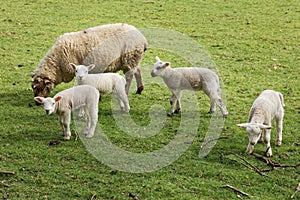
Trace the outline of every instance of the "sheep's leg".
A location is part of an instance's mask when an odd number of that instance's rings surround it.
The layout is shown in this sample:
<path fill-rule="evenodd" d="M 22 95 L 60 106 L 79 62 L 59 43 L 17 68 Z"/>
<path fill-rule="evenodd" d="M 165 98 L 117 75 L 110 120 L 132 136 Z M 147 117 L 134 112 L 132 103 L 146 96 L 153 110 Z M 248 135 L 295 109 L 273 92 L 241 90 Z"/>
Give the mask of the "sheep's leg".
<path fill-rule="evenodd" d="M 136 94 L 141 94 L 142 90 L 143 92 L 144 87 L 142 81 L 141 70 L 139 65 L 138 67 L 137 65 L 136 70 L 134 74 L 136 80 L 137 86 L 137 90 Z"/>
<path fill-rule="evenodd" d="M 177 101 L 177 100 L 176 96 L 174 92 L 172 92 L 172 94 L 170 98 L 170 109 L 168 115 L 168 116 L 172 116 L 174 113 L 174 107 Z"/>
<path fill-rule="evenodd" d="M 281 112 L 279 117 L 276 118 L 276 125 L 277 135 L 276 146 L 280 146 L 282 142 L 282 138 L 283 122 L 283 112 Z"/>
<path fill-rule="evenodd" d="M 270 129 L 266 129 L 265 132 L 265 139 L 264 141 L 266 145 L 266 156 L 271 157 L 272 155 L 272 150 L 270 145 L 271 131 Z"/>
<path fill-rule="evenodd" d="M 62 125 L 64 137 L 64 140 L 70 140 L 71 135 L 70 126 L 71 115 L 71 111 L 66 111 L 64 114 L 59 116 L 61 125 Z"/>
<path fill-rule="evenodd" d="M 126 83 L 125 88 L 126 94 L 128 95 L 131 84 L 133 78 L 134 72 L 135 69 L 132 69 L 127 72 L 125 74 Z"/>
<path fill-rule="evenodd" d="M 78 114 L 77 118 L 79 119 L 84 117 L 84 113 L 85 113 L 83 108 L 81 107 Z"/>

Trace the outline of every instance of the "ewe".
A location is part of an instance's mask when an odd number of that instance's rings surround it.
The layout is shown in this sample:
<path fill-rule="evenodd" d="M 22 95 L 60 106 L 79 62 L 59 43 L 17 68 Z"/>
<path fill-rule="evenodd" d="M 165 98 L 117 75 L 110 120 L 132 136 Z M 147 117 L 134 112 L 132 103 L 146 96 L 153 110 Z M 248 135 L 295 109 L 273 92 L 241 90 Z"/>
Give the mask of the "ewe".
<path fill-rule="evenodd" d="M 249 142 L 248 147 L 246 151 L 247 154 L 251 154 L 253 152 L 254 146 L 260 138 L 266 145 L 266 156 L 272 156 L 272 150 L 270 145 L 271 131 L 271 122 L 274 117 L 276 121 L 277 136 L 276 145 L 280 146 L 282 142 L 283 116 L 284 118 L 284 99 L 282 93 L 271 90 L 264 90 L 254 102 L 250 110 L 249 115 L 249 123 L 236 124 L 237 126 L 245 128 L 248 133 Z"/>
<path fill-rule="evenodd" d="M 140 31 L 133 26 L 121 23 L 109 24 L 95 27 L 85 30 L 77 32 L 67 33 L 59 37 L 56 42 L 39 64 L 35 71 L 31 75 L 33 79 L 32 84 L 32 88 L 35 96 L 47 97 L 54 87 L 62 82 L 70 82 L 73 78 L 75 74 L 74 69 L 70 67 L 69 63 L 82 64 L 86 65 L 95 64 L 96 66 L 92 72 L 92 73 L 115 72 L 121 70 L 126 74 L 126 91 L 127 95 L 134 74 L 137 82 L 137 93 L 141 94 L 143 87 L 141 72 L 139 66 L 143 56 L 144 52 L 147 48 L 147 41 Z"/>
<path fill-rule="evenodd" d="M 96 126 L 98 119 L 98 111 L 99 93 L 96 88 L 86 85 L 78 86 L 61 91 L 52 98 L 48 97 L 47 98 L 41 97 L 35 97 L 34 100 L 42 104 L 45 111 L 47 115 L 54 113 L 58 115 L 60 123 L 62 127 L 64 138 L 66 140 L 70 140 L 71 134 L 70 128 L 71 116 L 71 111 L 78 109 L 83 108 L 87 116 L 85 136 L 89 138 L 93 136 Z"/>
<path fill-rule="evenodd" d="M 114 97 L 117 99 L 120 106 L 121 111 L 126 112 L 124 113 L 129 113 L 130 108 L 128 98 L 125 89 L 126 82 L 125 78 L 120 75 L 116 73 L 108 73 L 92 74 L 88 74 L 88 72 L 92 70 L 95 66 L 94 64 L 88 66 L 82 65 L 76 65 L 72 63 L 70 63 L 70 65 L 75 71 L 77 83 L 79 85 L 89 85 L 94 87 L 100 92 L 100 96 L 102 94 L 106 94 L 113 93 Z"/>
<path fill-rule="evenodd" d="M 219 82 L 219 78 L 216 73 L 208 69 L 204 68 L 189 67 L 189 68 L 170 68 L 170 62 L 165 62 L 161 61 L 159 57 L 156 57 L 156 62 L 152 71 L 151 74 L 152 77 L 159 76 L 163 78 L 163 80 L 171 92 L 170 102 L 171 106 L 169 111 L 168 116 L 171 116 L 175 113 L 179 113 L 181 108 L 180 100 L 181 96 L 182 90 L 202 90 L 210 99 L 210 113 L 215 112 L 216 108 L 216 103 L 220 109 L 225 119 L 228 115 L 228 112 L 226 108 L 221 99 L 220 89 Z M 176 103 L 176 109 L 174 113 L 174 107 Z"/>

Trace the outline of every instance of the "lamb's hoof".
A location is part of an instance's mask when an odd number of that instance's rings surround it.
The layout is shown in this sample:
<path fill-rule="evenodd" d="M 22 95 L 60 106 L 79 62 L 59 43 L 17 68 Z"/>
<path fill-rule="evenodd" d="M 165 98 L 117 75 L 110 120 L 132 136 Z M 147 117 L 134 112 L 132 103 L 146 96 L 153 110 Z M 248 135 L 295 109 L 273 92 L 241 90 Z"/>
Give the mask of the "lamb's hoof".
<path fill-rule="evenodd" d="M 70 136 L 64 136 L 64 140 L 66 141 L 70 140 Z"/>
<path fill-rule="evenodd" d="M 174 113 L 177 114 L 181 113 L 180 112 L 180 108 L 178 109 L 176 109 Z"/>
<path fill-rule="evenodd" d="M 228 114 L 224 114 L 223 117 L 223 118 L 227 118 L 228 116 Z"/>
<path fill-rule="evenodd" d="M 85 137 L 88 138 L 92 138 L 93 136 L 93 134 L 85 134 Z"/>
<path fill-rule="evenodd" d="M 277 140 L 276 142 L 276 146 L 281 146 L 282 142 L 283 141 Z"/>
<path fill-rule="evenodd" d="M 208 113 L 208 114 L 212 114 L 216 111 L 209 110 Z"/>
<path fill-rule="evenodd" d="M 174 113 L 168 113 L 167 115 L 168 117 L 172 117 Z"/>

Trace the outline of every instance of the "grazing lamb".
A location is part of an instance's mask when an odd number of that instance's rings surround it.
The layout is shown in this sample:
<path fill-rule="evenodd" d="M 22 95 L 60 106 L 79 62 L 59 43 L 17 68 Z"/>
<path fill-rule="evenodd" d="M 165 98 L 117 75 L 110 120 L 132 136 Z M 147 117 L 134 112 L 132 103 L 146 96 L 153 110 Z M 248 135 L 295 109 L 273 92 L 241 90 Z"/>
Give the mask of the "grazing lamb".
<path fill-rule="evenodd" d="M 141 94 L 143 87 L 140 68 L 139 66 L 147 46 L 147 41 L 140 31 L 133 26 L 121 23 L 116 24 L 110 24 L 94 27 L 83 31 L 67 33 L 59 37 L 56 42 L 39 64 L 35 71 L 31 75 L 33 79 L 32 84 L 32 88 L 35 96 L 47 97 L 54 87 L 62 82 L 70 82 L 76 74 L 74 70 L 68 63 L 83 64 L 85 65 L 94 64 L 97 66 L 90 73 L 113 72 L 121 70 L 126 74 L 126 93 L 128 94 L 129 88 L 134 74 L 137 82 L 137 93 Z"/>
<path fill-rule="evenodd" d="M 116 73 L 108 73 L 92 74 L 88 74 L 88 72 L 92 70 L 95 66 L 94 64 L 88 66 L 82 65 L 76 65 L 72 63 L 70 63 L 70 65 L 75 71 L 77 83 L 79 85 L 90 85 L 96 88 L 100 93 L 100 95 L 103 94 L 113 93 L 113 94 L 118 101 L 121 111 L 126 112 L 124 113 L 129 113 L 130 108 L 127 95 L 125 89 L 126 82 L 125 78 L 120 75 Z"/>
<path fill-rule="evenodd" d="M 81 109 L 79 108 L 84 108 L 84 112 L 86 113 L 87 117 L 85 136 L 89 138 L 93 136 L 96 126 L 98 119 L 98 111 L 99 93 L 96 88 L 86 85 L 82 85 L 80 86 L 76 86 L 62 91 L 57 94 L 53 98 L 47 97 L 48 98 L 40 97 L 35 97 L 34 100 L 42 104 L 46 114 L 50 115 L 52 113 L 58 114 L 60 123 L 62 126 L 64 138 L 66 140 L 70 140 L 71 135 L 70 126 L 71 118 L 71 114 L 72 110 Z"/>
<path fill-rule="evenodd" d="M 237 124 L 237 126 L 245 128 L 248 133 L 249 141 L 248 147 L 246 151 L 247 154 L 251 154 L 253 152 L 254 146 L 260 139 L 266 144 L 266 155 L 270 157 L 272 154 L 272 150 L 270 145 L 271 131 L 271 120 L 275 117 L 276 122 L 277 136 L 276 145 L 280 146 L 282 142 L 282 134 L 284 111 L 284 99 L 282 93 L 271 90 L 264 90 L 254 102 L 250 110 L 249 117 L 249 123 Z"/>
<path fill-rule="evenodd" d="M 164 82 L 172 93 L 170 100 L 171 107 L 168 116 L 171 116 L 175 113 L 179 113 L 181 108 L 180 99 L 182 90 L 203 90 L 206 95 L 210 98 L 210 113 L 215 112 L 216 108 L 216 103 L 220 109 L 225 119 L 228 114 L 226 107 L 223 103 L 221 99 L 219 82 L 219 78 L 216 73 L 208 69 L 204 68 L 189 67 L 189 68 L 170 68 L 170 62 L 165 62 L 161 61 L 159 57 L 156 56 L 156 62 L 152 71 L 151 74 L 152 77 L 158 76 L 162 77 Z M 174 107 L 176 103 L 176 109 L 174 113 Z"/>

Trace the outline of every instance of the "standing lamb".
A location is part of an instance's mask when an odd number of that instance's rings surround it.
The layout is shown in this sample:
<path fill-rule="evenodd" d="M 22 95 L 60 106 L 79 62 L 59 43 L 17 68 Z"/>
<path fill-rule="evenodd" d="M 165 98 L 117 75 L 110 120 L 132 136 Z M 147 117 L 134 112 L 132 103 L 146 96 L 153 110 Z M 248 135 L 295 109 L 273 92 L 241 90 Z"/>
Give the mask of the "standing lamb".
<path fill-rule="evenodd" d="M 57 94 L 53 98 L 47 97 L 48 98 L 40 97 L 35 97 L 34 100 L 42 104 L 46 114 L 50 115 L 52 113 L 58 114 L 60 123 L 62 127 L 64 138 L 66 140 L 70 140 L 71 135 L 70 126 L 71 118 L 71 114 L 72 110 L 83 108 L 87 116 L 86 128 L 85 132 L 85 136 L 89 138 L 94 135 L 94 131 L 96 127 L 98 119 L 98 111 L 99 93 L 96 88 L 86 85 L 82 85 L 80 86 L 76 86 L 62 91 Z"/>
<path fill-rule="evenodd" d="M 100 95 L 104 94 L 113 93 L 113 94 L 118 101 L 121 111 L 126 112 L 124 113 L 129 113 L 130 108 L 127 95 L 125 90 L 126 82 L 125 78 L 122 76 L 116 73 L 108 73 L 92 74 L 88 74 L 88 72 L 92 70 L 96 66 L 93 64 L 88 66 L 82 65 L 76 65 L 72 63 L 70 63 L 70 65 L 75 71 L 77 83 L 79 85 L 90 85 L 96 88 L 100 93 Z"/>
<path fill-rule="evenodd" d="M 248 133 L 249 141 L 248 147 L 246 151 L 247 154 L 251 154 L 253 152 L 254 146 L 260 139 L 266 144 L 266 154 L 268 157 L 272 156 L 272 150 L 270 145 L 271 131 L 271 122 L 274 117 L 276 121 L 277 136 L 276 145 L 280 146 L 282 142 L 283 116 L 284 118 L 284 99 L 282 93 L 271 90 L 264 90 L 254 102 L 250 110 L 249 115 L 249 123 L 236 124 L 237 126 L 245 128 Z"/>
<path fill-rule="evenodd" d="M 139 66 L 147 46 L 147 41 L 140 31 L 133 26 L 121 23 L 116 24 L 110 24 L 94 27 L 83 31 L 67 33 L 59 37 L 56 42 L 39 64 L 35 71 L 31 75 L 33 79 L 32 88 L 35 96 L 47 97 L 54 87 L 62 82 L 70 82 L 76 74 L 74 70 L 68 63 L 82 64 L 86 65 L 95 64 L 96 66 L 90 73 L 113 72 L 122 70 L 126 76 L 126 93 L 128 94 L 129 89 L 134 74 L 137 82 L 137 93 L 141 94 L 143 87 L 141 75 L 141 71 Z"/>
<path fill-rule="evenodd" d="M 226 108 L 221 99 L 220 89 L 219 82 L 219 78 L 216 73 L 208 69 L 204 68 L 189 67 L 187 68 L 170 68 L 170 62 L 165 62 L 161 61 L 159 57 L 156 56 L 156 62 L 152 71 L 151 74 L 152 77 L 159 76 L 163 78 L 163 80 L 171 92 L 170 103 L 171 104 L 170 111 L 167 116 L 171 116 L 175 113 L 179 113 L 181 108 L 180 99 L 182 90 L 203 90 L 206 95 L 210 98 L 210 109 L 209 113 L 213 113 L 216 109 L 216 103 L 220 109 L 225 119 L 228 115 L 228 112 Z M 176 109 L 174 113 L 174 107 L 176 103 Z"/>

